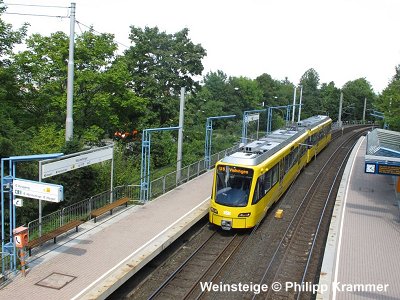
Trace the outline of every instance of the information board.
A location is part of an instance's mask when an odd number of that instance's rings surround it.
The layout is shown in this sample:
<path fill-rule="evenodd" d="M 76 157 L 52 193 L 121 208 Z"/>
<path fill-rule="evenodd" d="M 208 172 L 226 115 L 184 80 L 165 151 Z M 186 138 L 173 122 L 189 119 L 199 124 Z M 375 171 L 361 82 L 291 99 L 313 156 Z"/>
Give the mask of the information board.
<path fill-rule="evenodd" d="M 24 197 L 41 200 L 52 202 L 59 202 L 63 201 L 63 186 L 54 184 L 44 183 L 33 181 L 21 179 L 13 179 L 13 193 L 15 196 Z"/>
<path fill-rule="evenodd" d="M 113 146 L 108 146 L 100 148 L 82 152 L 63 158 L 52 160 L 48 162 L 43 161 L 41 166 L 42 168 L 42 179 L 68 172 L 72 170 L 80 168 L 108 160 L 111 160 L 113 156 Z"/>

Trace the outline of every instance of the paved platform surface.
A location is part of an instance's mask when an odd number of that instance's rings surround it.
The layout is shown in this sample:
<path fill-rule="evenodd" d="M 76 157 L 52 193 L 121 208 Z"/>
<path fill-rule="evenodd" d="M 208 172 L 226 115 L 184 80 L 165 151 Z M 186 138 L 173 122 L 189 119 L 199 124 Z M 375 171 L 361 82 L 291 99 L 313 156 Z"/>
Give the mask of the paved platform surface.
<path fill-rule="evenodd" d="M 79 232 L 60 238 L 57 244 L 48 243 L 38 249 L 34 249 L 29 262 L 30 268 L 25 278 L 19 275 L 8 285 L 0 291 L 0 299 L 28 299 L 32 300 L 57 299 L 104 299 L 148 262 L 158 254 L 195 223 L 208 213 L 212 182 L 212 172 L 210 171 L 188 182 L 152 201 L 142 206 L 129 207 L 115 212 L 112 216 L 101 217 L 96 223 L 89 221 L 79 227 Z"/>
<path fill-rule="evenodd" d="M 366 150 L 366 141 L 362 138 L 355 147 L 348 163 L 338 195 L 330 227 L 319 284 L 320 291 L 316 299 L 400 299 L 400 220 L 394 186 L 394 181 L 392 176 L 364 174 L 364 158 Z M 321 293 L 322 288 L 327 290 Z"/>

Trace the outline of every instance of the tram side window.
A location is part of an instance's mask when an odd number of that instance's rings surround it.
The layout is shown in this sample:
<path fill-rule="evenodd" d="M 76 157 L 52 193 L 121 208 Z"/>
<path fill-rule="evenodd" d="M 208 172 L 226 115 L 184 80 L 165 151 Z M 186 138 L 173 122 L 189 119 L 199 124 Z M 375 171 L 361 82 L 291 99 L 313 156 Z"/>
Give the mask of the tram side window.
<path fill-rule="evenodd" d="M 288 170 L 289 170 L 290 166 L 290 154 L 288 154 L 288 155 L 284 157 L 284 168 L 286 174 Z"/>
<path fill-rule="evenodd" d="M 278 182 L 279 174 L 278 165 L 276 165 L 272 168 L 271 172 L 272 170 L 272 186 L 273 186 Z"/>
<path fill-rule="evenodd" d="M 254 192 L 252 204 L 256 204 L 261 198 L 262 192 L 262 188 L 264 184 L 265 173 L 258 178 L 256 186 Z"/>
<path fill-rule="evenodd" d="M 298 157 L 298 148 L 292 150 L 292 152 L 285 157 L 284 160 L 285 169 L 285 173 L 294 166 L 295 163 L 297 163 Z"/>
<path fill-rule="evenodd" d="M 299 156 L 302 157 L 303 157 L 303 156 L 306 152 L 306 147 L 303 143 L 303 145 L 300 145 Z M 305 142 L 307 142 L 306 140 Z"/>
<path fill-rule="evenodd" d="M 292 166 L 298 162 L 299 151 L 299 147 L 298 147 L 294 149 L 293 152 L 293 159 Z"/>

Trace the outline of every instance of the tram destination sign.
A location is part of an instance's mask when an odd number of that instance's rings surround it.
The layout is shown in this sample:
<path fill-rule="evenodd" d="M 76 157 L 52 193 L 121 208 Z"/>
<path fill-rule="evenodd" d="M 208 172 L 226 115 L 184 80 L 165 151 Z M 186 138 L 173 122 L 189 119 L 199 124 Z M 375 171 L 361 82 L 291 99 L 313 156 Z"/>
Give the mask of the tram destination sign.
<path fill-rule="evenodd" d="M 29 198 L 47 201 L 52 202 L 59 202 L 63 201 L 63 186 L 59 185 L 52 184 L 33 181 L 21 179 L 13 179 L 13 194 L 16 196 Z"/>
<path fill-rule="evenodd" d="M 43 161 L 41 164 L 42 173 L 41 178 L 46 178 L 68 172 L 72 170 L 88 166 L 97 163 L 112 159 L 113 155 L 113 145 L 111 145 L 78 153 L 64 157 L 47 161 Z"/>
<path fill-rule="evenodd" d="M 400 176 L 400 166 L 388 165 L 378 165 L 378 172 L 379 174 L 392 175 Z"/>

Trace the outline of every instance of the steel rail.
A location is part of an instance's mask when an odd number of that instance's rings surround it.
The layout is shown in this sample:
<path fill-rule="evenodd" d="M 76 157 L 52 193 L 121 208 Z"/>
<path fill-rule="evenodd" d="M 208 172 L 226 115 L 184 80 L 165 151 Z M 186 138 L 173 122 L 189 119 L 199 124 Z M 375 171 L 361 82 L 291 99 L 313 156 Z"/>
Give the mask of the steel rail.
<path fill-rule="evenodd" d="M 177 269 L 161 284 L 158 289 L 152 293 L 148 298 L 150 300 L 150 299 L 154 299 L 171 280 L 172 282 L 172 280 L 185 266 L 200 250 L 204 248 L 207 243 L 216 235 L 216 232 L 214 232 L 210 237 L 193 252 Z"/>
<path fill-rule="evenodd" d="M 284 241 L 296 218 L 299 214 L 301 208 L 302 208 L 310 193 L 314 188 L 317 183 L 319 184 L 318 180 L 320 179 L 327 166 L 338 153 L 341 148 L 356 136 L 358 133 L 352 135 L 339 145 L 322 167 L 321 169 L 312 183 L 306 194 L 303 198 L 301 202 L 287 228 L 274 253 L 272 258 L 265 271 L 261 279 L 259 284 L 262 284 L 272 265 L 274 263 L 278 253 L 281 248 Z M 256 299 L 257 295 L 253 295 L 252 299 Z"/>
<path fill-rule="evenodd" d="M 324 207 L 321 214 L 313 239 L 309 254 L 307 260 L 304 272 L 301 281 L 300 285 L 301 285 L 305 282 L 305 278 L 311 261 L 311 259 L 316 242 L 318 234 L 320 233 L 320 229 L 326 209 L 327 206 L 335 185 L 337 181 L 339 175 L 342 171 L 344 163 L 346 162 L 352 150 L 350 148 L 346 155 L 339 168 L 338 172 L 337 172 L 332 185 L 327 196 Z M 297 299 L 299 299 L 301 294 L 301 292 L 300 291 L 297 295 Z"/>

